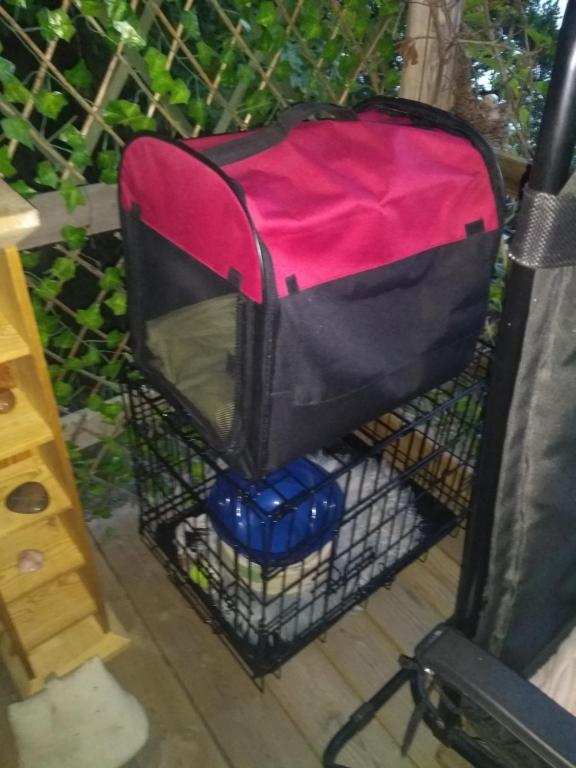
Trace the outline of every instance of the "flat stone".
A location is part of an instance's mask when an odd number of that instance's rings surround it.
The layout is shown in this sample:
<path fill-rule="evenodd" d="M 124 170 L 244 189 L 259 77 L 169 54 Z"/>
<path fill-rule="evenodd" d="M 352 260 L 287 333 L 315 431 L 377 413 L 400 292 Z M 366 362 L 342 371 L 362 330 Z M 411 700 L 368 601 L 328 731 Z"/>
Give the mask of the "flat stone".
<path fill-rule="evenodd" d="M 13 409 L 16 403 L 16 398 L 12 391 L 9 389 L 0 388 L 0 416 L 9 412 Z"/>
<path fill-rule="evenodd" d="M 45 487 L 40 483 L 31 481 L 23 483 L 12 490 L 6 499 L 5 504 L 10 511 L 23 514 L 32 514 L 41 512 L 47 508 L 50 502 L 50 497 Z"/>
<path fill-rule="evenodd" d="M 20 552 L 17 559 L 17 568 L 22 573 L 31 573 L 36 572 L 43 567 L 45 560 L 45 556 L 40 550 L 34 549 L 27 549 Z"/>

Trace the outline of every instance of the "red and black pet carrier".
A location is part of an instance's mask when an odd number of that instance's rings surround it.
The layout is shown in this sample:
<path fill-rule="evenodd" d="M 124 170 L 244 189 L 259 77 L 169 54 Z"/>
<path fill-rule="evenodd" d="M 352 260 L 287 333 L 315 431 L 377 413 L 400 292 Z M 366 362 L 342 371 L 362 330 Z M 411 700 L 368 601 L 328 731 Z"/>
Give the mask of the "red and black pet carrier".
<path fill-rule="evenodd" d="M 470 359 L 484 319 L 493 258 L 498 245 L 503 216 L 500 174 L 489 147 L 467 123 L 435 108 L 402 99 L 373 98 L 355 110 L 329 105 L 296 105 L 281 115 L 278 124 L 246 132 L 175 141 L 148 134 L 136 137 L 124 151 L 120 179 L 120 198 L 128 264 L 129 313 L 135 361 L 160 390 L 184 409 L 197 428 L 231 465 L 248 476 L 261 476 L 291 460 L 327 444 L 396 405 L 455 376 Z"/>

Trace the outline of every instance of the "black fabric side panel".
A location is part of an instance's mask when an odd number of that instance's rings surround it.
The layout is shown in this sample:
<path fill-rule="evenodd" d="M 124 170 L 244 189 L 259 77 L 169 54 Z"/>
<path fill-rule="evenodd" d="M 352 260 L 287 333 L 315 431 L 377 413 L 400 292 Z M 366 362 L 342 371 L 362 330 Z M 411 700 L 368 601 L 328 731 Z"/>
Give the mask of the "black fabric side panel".
<path fill-rule="evenodd" d="M 246 367 L 246 362 L 252 363 L 252 357 L 255 353 L 253 338 L 247 338 L 247 328 L 252 327 L 255 305 L 236 291 L 231 283 L 212 272 L 176 246 L 145 225 L 136 214 L 121 211 L 127 270 L 128 313 L 132 349 L 136 363 L 151 384 L 167 398 L 214 448 L 240 462 L 239 468 L 248 474 L 255 469 L 251 458 L 255 449 L 246 456 L 243 446 L 247 443 L 257 443 L 258 436 L 251 432 L 252 421 L 245 418 L 251 406 L 247 398 L 252 391 L 250 371 Z M 230 294 L 240 296 L 237 306 L 236 349 L 234 355 L 228 358 L 229 374 L 234 381 L 235 392 L 232 425 L 225 435 L 214 426 L 198 408 L 164 373 L 148 346 L 148 323 L 177 310 Z M 189 360 L 193 363 L 195 358 L 189 354 Z M 185 332 L 182 338 L 185 345 Z"/>
<path fill-rule="evenodd" d="M 377 270 L 373 270 L 327 284 L 281 299 L 270 434 L 268 468 L 320 447 L 367 421 L 458 374 L 470 359 L 485 318 L 489 281 L 499 233 L 483 233 Z"/>
<path fill-rule="evenodd" d="M 531 307 L 513 403 L 510 411 L 497 505 L 487 589 L 477 640 L 517 671 L 531 673 L 534 659 L 564 633 L 576 619 L 576 268 L 567 268 L 536 273 Z"/>
<path fill-rule="evenodd" d="M 146 308 L 146 319 L 149 320 L 206 298 L 225 295 L 233 291 L 234 285 L 226 281 L 153 230 L 132 214 L 122 213 L 127 222 L 125 229 L 126 252 L 129 260 L 135 261 L 128 277 L 128 287 L 131 292 L 130 279 L 132 274 L 138 282 L 142 301 Z M 192 281 L 190 278 L 191 268 L 194 270 Z M 134 245 L 136 239 L 139 245 Z"/>
<path fill-rule="evenodd" d="M 380 268 L 353 275 L 283 298 L 280 302 L 281 319 L 277 344 L 277 372 L 273 392 L 290 391 L 296 406 L 310 406 L 337 400 L 343 396 L 352 394 L 385 376 L 390 377 L 410 365 L 418 367 L 420 358 L 432 348 L 440 348 L 460 339 L 479 335 L 485 315 L 493 255 L 498 239 L 498 233 L 477 235 Z"/>
<path fill-rule="evenodd" d="M 332 401 L 299 407 L 293 405 L 290 393 L 273 394 L 272 399 L 272 412 L 266 469 L 266 473 L 300 456 L 326 446 L 393 408 L 439 385 L 460 373 L 471 359 L 477 339 L 477 333 L 467 337 L 462 337 L 444 347 L 432 349 L 407 365 L 405 369 L 396 371 L 390 375 L 383 374 L 381 378 L 372 382 L 361 390 Z"/>

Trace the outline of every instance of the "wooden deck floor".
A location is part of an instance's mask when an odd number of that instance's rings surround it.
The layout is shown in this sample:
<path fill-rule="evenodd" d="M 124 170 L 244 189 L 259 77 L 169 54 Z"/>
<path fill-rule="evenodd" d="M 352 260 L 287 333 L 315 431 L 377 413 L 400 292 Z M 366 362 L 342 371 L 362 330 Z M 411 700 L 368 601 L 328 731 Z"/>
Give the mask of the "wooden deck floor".
<path fill-rule="evenodd" d="M 163 569 L 136 534 L 136 511 L 126 506 L 111 519 L 92 524 L 102 581 L 109 605 L 133 641 L 130 650 L 109 665 L 119 681 L 142 701 L 151 722 L 151 737 L 146 747 L 129 766 L 134 768 L 320 768 L 321 755 L 329 739 L 351 712 L 397 670 L 397 655 L 410 652 L 423 635 L 452 611 L 463 537 L 447 540 L 430 552 L 426 560 L 404 570 L 390 590 L 379 590 L 364 609 L 351 612 L 330 631 L 325 642 L 314 642 L 283 668 L 281 678 L 268 677 L 264 694 L 260 692 L 211 629 L 203 623 L 167 579 Z M 431 768 L 467 765 L 445 750 L 438 758 L 438 743 L 424 727 L 420 729 L 407 759 L 401 757 L 399 747 L 412 707 L 408 691 L 402 690 L 342 755 L 342 761 L 353 768 Z M 0 668 L 0 768 L 16 768 L 17 764 L 4 710 L 14 695 L 8 680 Z"/>

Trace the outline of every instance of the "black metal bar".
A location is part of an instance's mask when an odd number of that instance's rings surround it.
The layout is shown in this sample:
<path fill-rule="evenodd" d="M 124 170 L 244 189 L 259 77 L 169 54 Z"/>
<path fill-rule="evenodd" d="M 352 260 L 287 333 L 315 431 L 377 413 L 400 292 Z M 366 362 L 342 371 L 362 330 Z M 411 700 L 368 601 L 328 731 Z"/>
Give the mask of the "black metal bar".
<path fill-rule="evenodd" d="M 382 706 L 388 702 L 415 674 L 414 669 L 406 668 L 400 668 L 398 672 L 386 682 L 384 686 L 366 702 L 359 707 L 333 737 L 329 743 L 323 755 L 323 768 L 347 768 L 335 762 L 338 755 L 349 741 L 359 732 L 368 725 Z"/>
<path fill-rule="evenodd" d="M 567 711 L 499 660 L 478 646 L 452 627 L 444 626 L 430 634 L 416 649 L 415 656 L 419 667 L 430 671 L 438 677 L 440 681 L 463 694 L 469 702 L 478 707 L 503 729 L 525 746 L 527 751 L 537 756 L 548 766 L 555 768 L 573 768 L 576 764 L 576 745 L 574 719 Z"/>
<path fill-rule="evenodd" d="M 462 571 L 454 620 L 455 625 L 468 636 L 474 636 L 479 616 L 487 573 L 494 517 L 508 417 L 519 367 L 530 305 L 534 273 L 525 267 L 513 263 L 508 278 L 490 389 L 488 393 L 485 424 L 474 498 L 467 531 Z M 555 194 L 560 191 L 570 173 L 570 163 L 576 139 L 576 0 L 569 0 L 559 38 L 553 73 L 540 131 L 537 150 L 529 185 L 533 190 Z"/>

